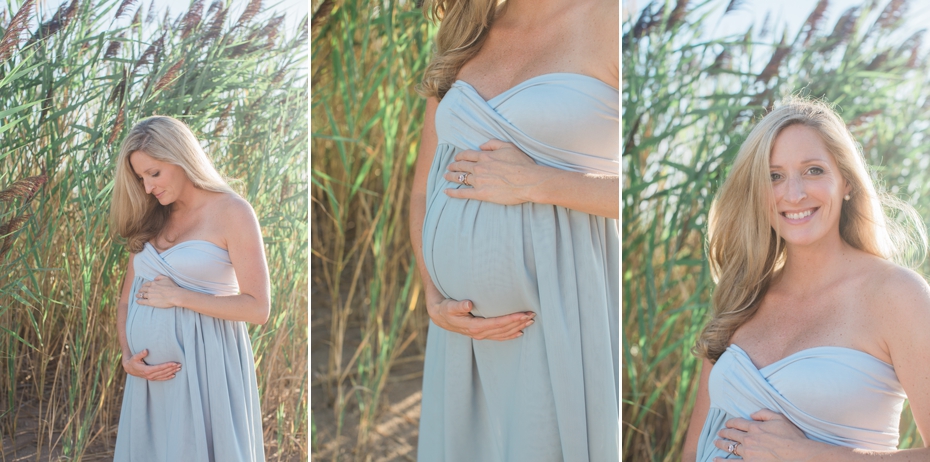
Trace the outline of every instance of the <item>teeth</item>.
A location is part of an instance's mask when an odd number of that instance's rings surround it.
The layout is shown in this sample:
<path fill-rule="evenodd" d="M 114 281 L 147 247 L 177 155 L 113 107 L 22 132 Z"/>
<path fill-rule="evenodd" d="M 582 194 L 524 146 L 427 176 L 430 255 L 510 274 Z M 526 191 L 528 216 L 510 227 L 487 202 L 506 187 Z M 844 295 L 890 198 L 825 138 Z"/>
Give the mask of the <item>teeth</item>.
<path fill-rule="evenodd" d="M 812 214 L 813 210 L 807 210 L 807 211 L 799 213 L 785 213 L 785 217 L 792 219 L 800 219 L 808 216 Z"/>

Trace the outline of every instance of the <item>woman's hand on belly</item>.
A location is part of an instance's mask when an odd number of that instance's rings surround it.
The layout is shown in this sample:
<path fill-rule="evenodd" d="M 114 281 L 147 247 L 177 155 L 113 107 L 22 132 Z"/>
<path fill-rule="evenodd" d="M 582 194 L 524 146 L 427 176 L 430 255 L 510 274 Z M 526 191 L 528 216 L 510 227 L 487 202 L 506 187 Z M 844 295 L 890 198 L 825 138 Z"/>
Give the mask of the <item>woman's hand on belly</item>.
<path fill-rule="evenodd" d="M 526 154 L 513 144 L 497 140 L 491 140 L 481 146 L 482 151 L 465 150 L 455 155 L 455 162 L 450 164 L 444 178 L 451 182 L 463 184 L 472 188 L 447 189 L 446 194 L 453 198 L 473 199 L 505 205 L 514 205 L 532 201 L 531 191 L 539 180 L 538 170 L 548 168 L 539 166 Z"/>
<path fill-rule="evenodd" d="M 467 300 L 458 301 L 451 299 L 442 299 L 433 302 L 427 301 L 427 310 L 432 321 L 438 326 L 446 330 L 464 335 L 477 340 L 510 340 L 523 335 L 522 330 L 533 324 L 536 314 L 531 312 L 519 312 L 507 315 L 489 318 L 474 317 L 470 312 L 473 307 L 471 301 Z"/>
<path fill-rule="evenodd" d="M 178 298 L 179 292 L 183 290 L 169 278 L 160 274 L 153 281 L 144 283 L 136 294 L 137 304 L 159 308 L 171 308 L 179 305 L 174 301 Z"/>
<path fill-rule="evenodd" d="M 782 415 L 767 409 L 763 409 L 751 415 L 752 420 L 737 418 L 726 421 L 726 428 L 718 432 L 719 438 L 714 441 L 715 446 L 728 452 L 731 444 L 735 446 L 733 453 L 748 462 L 820 460 L 816 455 L 828 445 L 807 439 L 802 431 Z M 714 458 L 715 462 L 724 459 Z"/>
<path fill-rule="evenodd" d="M 124 369 L 128 374 L 148 380 L 153 381 L 162 381 L 172 379 L 181 368 L 181 364 L 176 362 L 169 362 L 156 365 L 149 365 L 144 362 L 144 358 L 148 355 L 148 350 L 146 349 L 129 358 L 123 357 L 122 362 Z"/>

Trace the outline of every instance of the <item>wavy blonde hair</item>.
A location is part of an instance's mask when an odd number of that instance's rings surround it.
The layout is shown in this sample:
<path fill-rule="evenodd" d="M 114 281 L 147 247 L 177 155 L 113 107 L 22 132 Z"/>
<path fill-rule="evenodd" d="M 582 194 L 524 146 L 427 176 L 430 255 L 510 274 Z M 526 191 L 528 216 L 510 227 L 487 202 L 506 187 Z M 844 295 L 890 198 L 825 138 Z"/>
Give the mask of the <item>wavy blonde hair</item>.
<path fill-rule="evenodd" d="M 193 133 L 183 122 L 167 116 L 152 116 L 137 123 L 123 141 L 118 154 L 110 211 L 110 228 L 124 240 L 130 252 L 139 253 L 145 244 L 160 233 L 167 223 L 170 207 L 161 205 L 154 196 L 145 192 L 144 186 L 138 179 L 130 163 L 130 156 L 139 150 L 154 159 L 181 167 L 188 178 L 198 189 L 236 194 L 216 170 Z"/>
<path fill-rule="evenodd" d="M 478 52 L 487 36 L 487 32 L 497 14 L 506 3 L 502 0 L 426 0 L 424 7 L 424 15 L 431 20 L 441 24 L 434 40 L 435 48 L 433 56 L 427 67 L 422 81 L 416 90 L 425 97 L 435 96 L 440 100 L 450 88 L 462 66 Z"/>
<path fill-rule="evenodd" d="M 839 225 L 841 238 L 853 247 L 876 256 L 910 266 L 918 264 L 927 252 L 926 229 L 913 207 L 889 195 L 877 191 L 870 176 L 864 157 L 845 124 L 832 108 L 822 102 L 792 96 L 764 117 L 749 134 L 740 149 L 728 177 L 722 186 L 710 210 L 708 232 L 708 252 L 711 271 L 717 286 L 713 296 L 713 314 L 694 347 L 695 354 L 715 362 L 726 348 L 734 331 L 753 316 L 774 275 L 786 263 L 785 245 L 770 220 L 770 212 L 775 205 L 770 176 L 770 155 L 777 136 L 789 125 L 803 125 L 816 130 L 836 162 L 841 175 L 851 187 L 850 200 L 843 201 Z M 898 223 L 886 216 L 885 209 L 898 211 Z"/>

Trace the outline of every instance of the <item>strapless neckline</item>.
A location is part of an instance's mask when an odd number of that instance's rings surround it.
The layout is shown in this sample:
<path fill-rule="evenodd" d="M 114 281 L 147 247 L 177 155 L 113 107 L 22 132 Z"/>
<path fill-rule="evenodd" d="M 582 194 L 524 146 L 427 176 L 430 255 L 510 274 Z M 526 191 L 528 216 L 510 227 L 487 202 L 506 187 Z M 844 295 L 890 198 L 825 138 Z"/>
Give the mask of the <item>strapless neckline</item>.
<path fill-rule="evenodd" d="M 799 357 L 820 355 L 832 352 L 839 356 L 848 355 L 855 356 L 866 359 L 887 367 L 893 369 L 893 365 L 886 362 L 868 353 L 848 347 L 834 346 L 818 346 L 803 349 L 788 355 L 774 362 L 762 367 L 756 367 L 754 362 L 747 352 L 734 343 L 728 346 L 727 351 L 731 350 L 736 354 L 741 355 L 761 373 L 766 376 L 766 371 L 776 369 L 788 362 L 794 361 L 799 359 Z"/>
<path fill-rule="evenodd" d="M 473 85 L 463 80 L 459 79 L 454 82 L 452 86 L 460 86 L 468 89 L 487 103 L 491 105 L 495 101 L 517 92 L 523 88 L 547 79 L 562 78 L 577 79 L 585 81 L 592 81 L 619 94 L 619 89 L 618 89 L 597 78 L 583 74 L 566 72 L 555 72 L 542 74 L 529 78 L 488 99 L 484 99 L 478 92 Z"/>
<path fill-rule="evenodd" d="M 201 243 L 206 244 L 220 250 L 228 253 L 228 249 L 223 248 L 216 244 L 212 242 L 206 240 L 198 239 L 192 239 L 190 240 L 182 241 L 162 251 L 158 251 L 158 250 L 154 245 L 149 242 L 145 242 L 144 246 L 150 246 L 157 255 L 162 256 L 170 252 L 179 247 L 187 246 L 192 245 L 196 243 Z"/>

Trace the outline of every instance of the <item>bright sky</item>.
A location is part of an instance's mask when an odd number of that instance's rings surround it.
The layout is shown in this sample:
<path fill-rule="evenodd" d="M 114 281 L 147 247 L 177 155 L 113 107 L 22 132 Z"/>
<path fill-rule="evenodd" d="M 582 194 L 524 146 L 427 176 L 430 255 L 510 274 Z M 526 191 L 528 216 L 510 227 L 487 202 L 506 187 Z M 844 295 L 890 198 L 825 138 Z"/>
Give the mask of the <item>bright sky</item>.
<path fill-rule="evenodd" d="M 713 3 L 714 12 L 709 19 L 710 24 L 717 24 L 716 28 L 708 31 L 711 38 L 720 38 L 728 35 L 745 33 L 750 23 L 755 23 L 754 31 L 757 33 L 761 30 L 766 14 L 770 12 L 773 26 L 779 25 L 772 30 L 778 32 L 768 38 L 778 40 L 785 24 L 787 24 L 789 41 L 795 36 L 817 4 L 817 0 L 782 0 L 775 2 L 768 0 L 747 0 L 739 2 L 741 6 L 719 20 L 729 1 L 721 0 Z M 930 24 L 930 2 L 924 0 L 907 2 L 910 6 L 906 15 L 908 22 L 903 31 L 908 35 Z M 820 30 L 831 31 L 842 13 L 851 7 L 864 4 L 866 0 L 830 0 L 825 14 L 825 18 L 821 23 Z M 649 2 L 645 0 L 622 0 L 624 11 L 636 11 L 636 18 Z M 875 20 L 890 0 L 880 0 L 878 6 L 871 14 L 871 19 Z"/>

